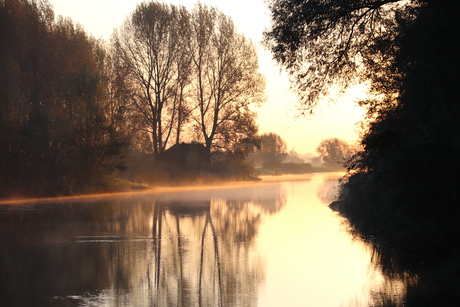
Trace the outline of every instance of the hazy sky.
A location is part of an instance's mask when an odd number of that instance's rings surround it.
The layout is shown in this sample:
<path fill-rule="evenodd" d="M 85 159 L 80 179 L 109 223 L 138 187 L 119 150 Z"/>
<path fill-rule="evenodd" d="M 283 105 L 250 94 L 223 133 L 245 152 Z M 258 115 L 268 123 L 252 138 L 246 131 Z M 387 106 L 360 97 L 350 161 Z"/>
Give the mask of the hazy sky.
<path fill-rule="evenodd" d="M 304 117 L 296 118 L 297 113 L 295 105 L 296 97 L 289 92 L 289 82 L 286 76 L 282 74 L 276 64 L 271 58 L 271 54 L 260 46 L 263 30 L 269 26 L 269 16 L 263 0 L 234 0 L 230 1 L 214 0 L 202 0 L 201 2 L 215 6 L 224 13 L 232 18 L 239 31 L 243 33 L 259 46 L 259 55 L 260 71 L 267 77 L 267 87 L 266 92 L 268 100 L 258 111 L 258 121 L 260 133 L 274 132 L 280 135 L 286 142 L 289 150 L 293 148 L 299 153 L 314 153 L 316 148 L 320 141 L 327 138 L 336 137 L 349 141 L 357 140 L 356 123 L 362 118 L 364 111 L 353 103 L 351 95 L 342 98 L 334 104 L 323 103 L 313 117 Z M 54 7 L 55 14 L 71 18 L 74 22 L 82 25 L 87 31 L 97 38 L 108 40 L 114 28 L 119 27 L 127 16 L 134 10 L 139 0 L 48 0 Z M 191 10 L 197 0 L 171 0 L 166 2 L 184 5 Z"/>

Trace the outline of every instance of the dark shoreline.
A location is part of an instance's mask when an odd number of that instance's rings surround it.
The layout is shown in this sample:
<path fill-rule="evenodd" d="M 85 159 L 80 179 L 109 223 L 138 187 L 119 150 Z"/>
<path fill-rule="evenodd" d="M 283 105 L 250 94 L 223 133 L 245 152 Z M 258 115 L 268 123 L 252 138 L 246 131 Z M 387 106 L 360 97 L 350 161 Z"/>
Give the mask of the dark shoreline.
<path fill-rule="evenodd" d="M 424 236 L 424 230 L 414 225 L 407 229 L 391 229 L 391 219 L 387 219 L 389 226 L 385 229 L 380 229 L 372 226 L 371 218 L 358 211 L 358 206 L 347 200 L 338 200 L 329 204 L 330 209 L 346 219 L 348 230 L 354 237 L 367 243 L 373 248 L 376 256 L 374 260 L 389 281 L 396 280 L 402 280 L 406 286 L 406 292 L 401 301 L 397 302 L 396 298 L 391 298 L 383 291 L 374 295 L 381 296 L 381 306 L 456 306 L 454 302 L 458 302 L 460 298 L 460 250 L 454 243 L 456 238 L 446 238 L 441 243 L 433 238 L 445 236 L 443 232 L 429 236 Z"/>

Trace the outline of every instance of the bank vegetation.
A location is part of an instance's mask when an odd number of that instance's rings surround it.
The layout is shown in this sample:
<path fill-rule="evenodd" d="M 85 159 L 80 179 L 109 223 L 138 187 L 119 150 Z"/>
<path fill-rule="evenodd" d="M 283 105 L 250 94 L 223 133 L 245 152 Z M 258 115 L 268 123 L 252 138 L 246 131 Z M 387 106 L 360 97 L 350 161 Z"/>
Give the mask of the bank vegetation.
<path fill-rule="evenodd" d="M 298 92 L 301 102 L 299 106 L 303 113 L 310 113 L 321 98 L 327 95 L 332 85 L 346 87 L 357 82 L 366 82 L 369 86 L 369 98 L 359 102 L 367 111 L 366 119 L 362 124 L 361 150 L 347 161 L 348 173 L 342 182 L 339 202 L 332 204 L 346 218 L 351 232 L 379 247 L 384 271 L 389 274 L 413 272 L 419 276 L 418 286 L 409 287 L 404 306 L 433 306 L 458 300 L 458 288 L 460 284 L 459 211 L 460 181 L 458 176 L 460 168 L 460 90 L 458 86 L 460 66 L 458 52 L 460 21 L 456 16 L 460 5 L 458 1 L 415 0 L 405 1 L 394 0 L 324 1 L 270 0 L 273 25 L 265 34 L 266 45 L 273 53 L 276 60 L 289 72 L 293 82 L 293 89 Z M 391 305 L 390 299 L 385 306 Z"/>
<path fill-rule="evenodd" d="M 199 143 L 205 147 L 199 153 L 205 165 L 194 175 L 243 178 L 251 177 L 253 169 L 246 157 L 254 149 L 257 130 L 255 114 L 250 108 L 264 102 L 265 79 L 258 71 L 258 60 L 254 44 L 236 29 L 231 18 L 212 7 L 199 3 L 190 11 L 185 8 L 155 1 L 140 3 L 113 34 L 109 41 L 97 40 L 68 18 L 54 15 L 51 5 L 45 0 L 0 0 L 0 197 L 17 197 L 67 195 L 134 188 L 160 181 L 166 167 L 161 161 L 170 161 L 168 150 L 174 145 Z M 192 174 L 196 165 L 177 161 L 175 177 Z M 190 152 L 183 148 L 181 158 L 190 162 L 197 151 Z"/>

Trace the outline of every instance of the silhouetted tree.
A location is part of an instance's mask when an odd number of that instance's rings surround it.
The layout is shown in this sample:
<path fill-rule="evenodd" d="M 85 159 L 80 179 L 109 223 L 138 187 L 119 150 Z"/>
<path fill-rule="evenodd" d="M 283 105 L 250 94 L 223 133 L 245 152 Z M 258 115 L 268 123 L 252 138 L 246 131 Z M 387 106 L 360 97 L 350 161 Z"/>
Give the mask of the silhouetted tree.
<path fill-rule="evenodd" d="M 332 138 L 328 139 L 322 140 L 316 149 L 316 151 L 322 158 L 325 165 L 329 167 L 336 168 L 340 168 L 344 167 L 344 163 L 349 160 L 356 150 L 353 146 L 342 140 L 337 138 Z"/>
<path fill-rule="evenodd" d="M 182 6 L 177 7 L 173 5 L 156 2 L 140 3 L 136 9 L 125 22 L 119 31 L 114 32 L 113 43 L 119 68 L 125 75 L 124 84 L 132 102 L 143 121 L 143 128 L 151 135 L 153 151 L 156 156 L 165 150 L 175 129 L 176 129 L 176 142 L 178 142 L 181 126 L 185 119 L 187 112 L 184 100 L 184 90 L 189 81 L 191 71 L 190 67 L 191 61 L 189 12 Z"/>
<path fill-rule="evenodd" d="M 332 84 L 340 84 L 343 89 L 354 82 L 371 79 L 375 80 L 380 79 L 381 84 L 372 88 L 379 94 L 390 92 L 395 95 L 393 86 L 400 72 L 391 66 L 396 46 L 392 42 L 397 32 L 398 18 L 413 18 L 414 11 L 420 1 L 390 0 L 336 0 L 332 1 L 320 0 L 305 1 L 299 0 L 273 0 L 268 3 L 272 14 L 272 27 L 264 33 L 266 46 L 271 50 L 276 60 L 285 68 L 292 78 L 294 91 L 298 93 L 301 99 L 301 110 L 311 113 L 321 97 L 328 94 Z M 381 100 L 372 100 L 374 104 L 379 104 Z"/>
<path fill-rule="evenodd" d="M 107 186 L 122 164 L 121 156 L 123 148 L 123 141 L 110 119 L 106 108 L 105 86 L 103 73 L 95 55 L 103 49 L 101 45 L 68 19 L 59 18 L 56 22 L 52 9 L 46 1 L 36 1 L 16 0 L 14 1 L 0 1 L 0 127 L 0 195 L 23 194 L 35 195 L 42 194 L 65 194 L 86 191 L 95 191 Z"/>
<path fill-rule="evenodd" d="M 265 81 L 263 77 L 258 71 L 258 60 L 255 48 L 251 41 L 246 38 L 236 30 L 231 18 L 211 7 L 198 3 L 192 13 L 192 32 L 193 68 L 195 72 L 192 84 L 193 98 L 196 104 L 196 111 L 192 114 L 198 129 L 208 151 L 213 148 L 217 148 L 222 145 L 221 138 L 228 138 L 228 128 L 241 130 L 233 132 L 235 134 L 243 133 L 245 128 L 237 120 L 255 116 L 249 110 L 249 106 L 262 103 L 265 99 L 264 94 Z"/>

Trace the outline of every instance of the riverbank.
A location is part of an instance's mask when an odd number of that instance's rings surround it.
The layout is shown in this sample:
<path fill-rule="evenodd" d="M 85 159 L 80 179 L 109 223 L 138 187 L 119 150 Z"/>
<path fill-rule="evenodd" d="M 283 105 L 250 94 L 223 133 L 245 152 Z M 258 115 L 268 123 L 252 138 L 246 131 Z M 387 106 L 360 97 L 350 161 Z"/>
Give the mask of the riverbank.
<path fill-rule="evenodd" d="M 166 193 L 171 192 L 188 191 L 200 189 L 217 189 L 223 187 L 236 187 L 244 185 L 255 185 L 269 183 L 277 183 L 285 181 L 292 181 L 292 182 L 309 180 L 316 174 L 325 174 L 325 172 L 317 173 L 294 174 L 272 175 L 262 175 L 258 177 L 249 177 L 244 180 L 241 178 L 232 178 L 235 180 L 223 180 L 215 177 L 214 180 L 202 178 L 194 181 L 170 182 L 162 181 L 154 184 L 138 183 L 130 183 L 132 188 L 108 192 L 82 194 L 45 197 L 22 197 L 0 198 L 0 205 L 18 205 L 40 203 L 55 203 L 73 201 L 90 201 L 96 199 L 116 198 L 122 196 L 130 196 L 137 195 L 141 196 L 149 194 Z M 343 176 L 344 172 L 330 172 L 330 175 L 336 178 Z"/>
<path fill-rule="evenodd" d="M 28 197 L 21 197 L 21 195 L 13 195 L 7 198 L 0 198 L 0 205 L 15 205 L 19 204 L 46 203 L 50 203 L 63 202 L 77 200 L 79 201 L 92 200 L 96 198 L 113 198 L 122 196 L 137 195 L 142 195 L 152 193 L 159 193 L 175 191 L 182 191 L 200 188 L 217 188 L 226 185 L 243 184 L 259 182 L 261 178 L 252 177 L 238 178 L 229 178 L 225 179 L 214 176 L 203 176 L 197 177 L 193 180 L 189 177 L 181 180 L 159 180 L 155 182 L 148 183 L 144 182 L 140 183 L 120 180 L 117 185 L 113 185 L 111 190 L 106 191 L 102 191 L 98 193 L 86 193 L 70 195 L 59 195 Z"/>

